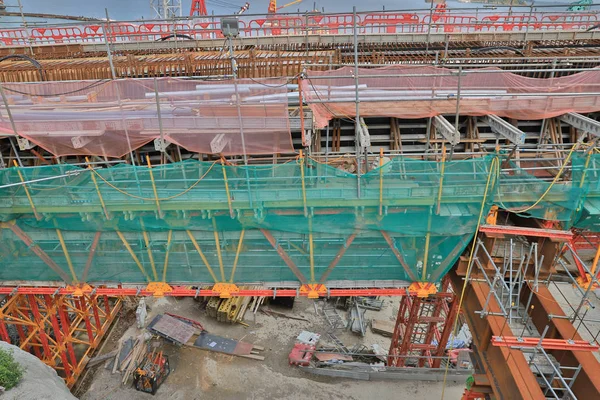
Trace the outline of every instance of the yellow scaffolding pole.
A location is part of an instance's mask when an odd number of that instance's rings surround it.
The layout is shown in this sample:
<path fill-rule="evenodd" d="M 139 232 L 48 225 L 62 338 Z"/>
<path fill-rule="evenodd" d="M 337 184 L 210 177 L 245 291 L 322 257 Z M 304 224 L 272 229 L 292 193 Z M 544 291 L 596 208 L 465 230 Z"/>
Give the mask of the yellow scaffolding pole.
<path fill-rule="evenodd" d="M 305 182 L 304 160 L 304 159 L 302 150 L 299 151 L 299 155 L 301 174 L 301 182 L 303 201 L 304 212 L 304 216 L 307 217 L 308 215 L 307 204 L 307 200 Z"/>
<path fill-rule="evenodd" d="M 17 172 L 20 179 L 23 184 L 24 189 L 27 197 L 36 219 L 39 220 L 41 219 L 40 215 L 38 214 L 27 186 L 20 170 L 18 164 L 16 160 L 13 160 L 14 165 L 17 169 Z"/>
<path fill-rule="evenodd" d="M 154 278 L 157 282 L 158 278 L 158 277 L 154 259 L 152 253 L 151 247 L 150 246 L 150 242 L 148 234 L 145 230 L 142 231 L 142 232 L 147 251 L 151 266 Z M 142 229 L 144 229 L 143 225 L 143 222 L 142 225 Z"/>
<path fill-rule="evenodd" d="M 61 229 L 56 229 L 57 234 L 66 260 L 73 279 L 73 283 L 77 284 L 78 280 L 69 254 L 61 231 L 59 230 Z"/>
<path fill-rule="evenodd" d="M 225 159 L 221 158 L 221 162 L 222 168 L 223 177 L 227 199 L 228 206 L 231 218 L 235 217 L 234 216 L 234 215 L 230 193 L 226 169 L 224 164 L 224 160 Z"/>
<path fill-rule="evenodd" d="M 383 163 L 383 148 L 380 148 L 380 154 L 379 165 L 380 169 L 379 174 L 379 216 L 382 216 L 382 211 L 383 205 L 382 207 L 383 197 L 383 167 L 382 169 Z"/>
<path fill-rule="evenodd" d="M 163 218 L 163 215 L 160 206 L 159 198 L 158 195 L 152 170 L 152 166 L 148 155 L 146 155 L 147 164 L 150 177 L 153 189 L 153 191 L 157 208 L 158 212 L 160 218 Z"/>
<path fill-rule="evenodd" d="M 171 245 L 172 235 L 172 230 L 168 230 L 167 246 L 164 264 L 163 269 L 162 282 L 166 282 L 166 277 L 168 265 L 170 249 Z"/>
<path fill-rule="evenodd" d="M 122 233 L 118 230 L 115 231 L 132 257 L 134 261 L 142 273 L 145 278 L 148 282 L 152 282 L 150 278 L 144 269 L 143 265 L 141 263 L 133 251 L 131 247 Z"/>
<path fill-rule="evenodd" d="M 214 235 L 216 247 L 218 258 L 221 277 L 221 282 L 225 282 L 225 276 L 223 263 L 220 245 L 216 222 L 215 218 L 213 217 L 212 219 L 214 231 Z"/>
<path fill-rule="evenodd" d="M 214 281 L 217 284 L 218 280 L 207 259 L 201 249 L 195 238 L 193 236 L 190 230 L 185 230 L 188 235 L 190 239 L 196 250 L 199 254 L 206 267 Z"/>
<path fill-rule="evenodd" d="M 236 254 L 233 265 L 232 269 L 229 283 L 233 283 L 234 279 L 234 275 L 236 271 L 238 261 L 241 250 L 244 237 L 245 233 L 245 230 L 241 230 L 240 236 L 236 252 Z"/>
<path fill-rule="evenodd" d="M 432 217 L 433 219 L 432 213 L 431 206 L 430 208 L 430 212 L 429 213 L 425 244 L 424 255 L 422 275 L 422 281 L 426 281 L 426 277 L 428 261 L 429 249 L 430 245 L 431 233 Z"/>
<path fill-rule="evenodd" d="M 89 161 L 88 157 L 85 157 L 85 159 L 87 166 L 91 173 L 91 177 L 94 185 L 102 207 L 105 215 L 107 219 L 110 219 L 107 209 L 99 188 L 93 169 L 89 163 Z"/>
<path fill-rule="evenodd" d="M 444 176 L 445 172 L 446 156 L 446 148 L 444 143 L 442 147 L 441 173 L 438 192 L 436 214 L 440 213 L 442 195 Z"/>
<path fill-rule="evenodd" d="M 315 283 L 314 259 L 313 235 L 312 230 L 313 221 L 312 220 L 312 216 L 309 216 L 308 220 L 309 224 L 309 245 L 310 267 L 310 281 L 311 283 Z"/>

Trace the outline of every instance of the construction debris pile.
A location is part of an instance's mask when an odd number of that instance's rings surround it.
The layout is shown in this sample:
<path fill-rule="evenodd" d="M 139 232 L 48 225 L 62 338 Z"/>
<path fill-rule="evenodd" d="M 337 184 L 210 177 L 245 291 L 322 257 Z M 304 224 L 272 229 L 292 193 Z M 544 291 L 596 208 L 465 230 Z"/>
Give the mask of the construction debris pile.
<path fill-rule="evenodd" d="M 384 309 L 384 300 L 368 297 L 346 297 L 315 302 L 315 311 L 325 319 L 328 329 L 324 335 L 307 331 L 300 332 L 288 356 L 289 364 L 301 367 L 308 372 L 315 374 L 369 380 L 396 373 L 398 369 L 392 364 L 393 358 L 379 343 L 366 344 L 363 339 L 352 346 L 346 346 L 338 336 L 346 330 L 365 338 L 369 325 L 373 334 L 391 337 L 394 333 L 395 323 L 383 319 L 369 318 L 366 314 L 367 310 L 376 313 Z M 473 369 L 469 356 L 472 338 L 467 326 L 463 324 L 457 335 L 452 335 L 446 347 L 447 362 L 452 369 L 454 378 L 467 374 Z M 414 352 L 414 356 L 408 356 L 403 359 L 404 367 L 422 367 L 423 357 Z M 432 343 L 437 346 L 435 338 Z M 402 336 L 407 331 L 401 331 Z"/>

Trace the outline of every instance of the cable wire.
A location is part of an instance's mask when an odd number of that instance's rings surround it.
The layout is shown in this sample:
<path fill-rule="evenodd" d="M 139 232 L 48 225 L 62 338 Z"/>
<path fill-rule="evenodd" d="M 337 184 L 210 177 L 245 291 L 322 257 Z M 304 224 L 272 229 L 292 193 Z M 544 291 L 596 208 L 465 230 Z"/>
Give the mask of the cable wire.
<path fill-rule="evenodd" d="M 481 224 L 482 219 L 491 182 L 492 182 L 492 177 L 496 177 L 495 171 L 499 162 L 497 155 L 492 161 L 489 172 L 483 197 L 478 220 L 468 261 L 468 265 L 464 281 L 459 300 L 458 307 L 459 311 L 461 309 L 469 279 L 472 269 L 474 252 L 477 241 L 477 237 Z M 441 398 L 443 400 L 447 381 L 447 376 L 450 363 L 449 361 L 446 365 L 444 375 Z M 454 321 L 454 325 L 451 332 L 455 336 L 458 325 L 458 315 Z M 453 340 L 450 344 L 449 351 L 453 350 Z"/>
<path fill-rule="evenodd" d="M 131 194 L 115 186 L 109 182 L 101 175 L 94 169 L 91 171 L 100 178 L 104 182 L 109 186 L 115 190 L 127 196 L 138 199 L 148 201 L 165 201 L 173 199 L 181 196 L 185 194 L 191 190 L 201 182 L 207 175 L 218 161 L 214 161 L 211 165 L 207 171 L 194 183 L 189 187 L 183 191 L 175 195 L 164 198 L 148 198 Z"/>
<path fill-rule="evenodd" d="M 111 79 L 101 79 L 96 81 L 85 87 L 70 91 L 61 93 L 47 94 L 39 94 L 23 92 L 18 90 L 9 88 L 5 86 L 4 89 L 8 91 L 20 94 L 29 96 L 42 97 L 53 97 L 72 94 L 87 90 L 107 83 L 111 81 Z"/>

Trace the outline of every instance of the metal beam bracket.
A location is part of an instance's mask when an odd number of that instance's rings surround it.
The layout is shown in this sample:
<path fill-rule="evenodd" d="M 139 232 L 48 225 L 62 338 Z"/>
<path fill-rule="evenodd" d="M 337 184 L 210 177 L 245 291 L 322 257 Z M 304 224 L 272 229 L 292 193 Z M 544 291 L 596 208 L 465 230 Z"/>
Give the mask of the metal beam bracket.
<path fill-rule="evenodd" d="M 571 113 L 564 114 L 559 117 L 561 121 L 565 122 L 574 127 L 578 129 L 591 134 L 597 137 L 600 137 L 600 122 L 590 118 L 574 112 L 569 112 Z"/>
<path fill-rule="evenodd" d="M 514 144 L 518 146 L 524 144 L 525 140 L 526 134 L 522 131 L 508 122 L 499 117 L 495 115 L 488 115 L 486 119 L 488 124 L 492 131 L 502 136 L 507 139 Z"/>
<path fill-rule="evenodd" d="M 17 137 L 17 141 L 19 148 L 19 149 L 23 151 L 31 149 L 36 146 L 34 145 L 36 144 L 32 144 L 28 139 L 18 136 Z"/>
<path fill-rule="evenodd" d="M 170 144 L 170 143 L 160 138 L 156 138 L 154 141 L 154 146 L 156 151 L 164 152 Z"/>
<path fill-rule="evenodd" d="M 438 115 L 433 118 L 433 123 L 439 133 L 449 142 L 451 146 L 457 145 L 460 141 L 460 133 L 450 123 L 450 122 L 443 117 Z"/>

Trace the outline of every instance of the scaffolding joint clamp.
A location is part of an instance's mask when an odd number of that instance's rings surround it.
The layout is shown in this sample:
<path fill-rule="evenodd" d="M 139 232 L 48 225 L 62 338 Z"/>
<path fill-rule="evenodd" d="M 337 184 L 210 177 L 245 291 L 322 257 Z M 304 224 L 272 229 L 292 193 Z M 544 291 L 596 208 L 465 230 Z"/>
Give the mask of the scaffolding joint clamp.
<path fill-rule="evenodd" d="M 232 283 L 219 282 L 213 286 L 212 291 L 218 293 L 219 297 L 222 298 L 227 299 L 239 294 L 240 290 L 238 286 Z"/>
<path fill-rule="evenodd" d="M 414 295 L 418 297 L 427 297 L 430 295 L 437 293 L 437 288 L 434 283 L 426 282 L 414 282 L 409 285 L 408 291 L 410 295 Z"/>
<path fill-rule="evenodd" d="M 300 287 L 300 291 L 302 294 L 306 294 L 309 299 L 318 299 L 319 297 L 326 296 L 328 292 L 326 287 L 322 284 L 316 284 L 304 284 Z"/>
<path fill-rule="evenodd" d="M 151 292 L 154 297 L 164 297 L 164 295 L 173 291 L 173 288 L 168 284 L 164 282 L 150 282 L 145 289 L 147 292 Z"/>

